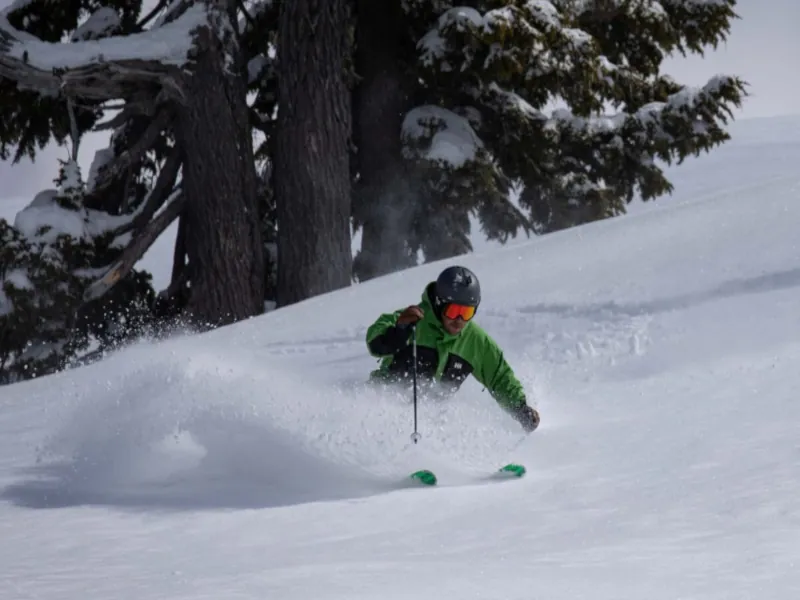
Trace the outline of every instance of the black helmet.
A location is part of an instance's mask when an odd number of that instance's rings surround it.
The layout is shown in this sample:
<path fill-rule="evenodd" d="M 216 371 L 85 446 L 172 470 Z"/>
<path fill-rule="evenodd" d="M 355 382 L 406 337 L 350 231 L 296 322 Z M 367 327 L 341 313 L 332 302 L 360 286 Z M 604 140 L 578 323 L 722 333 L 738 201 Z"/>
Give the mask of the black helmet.
<path fill-rule="evenodd" d="M 459 266 L 452 266 L 441 272 L 435 284 L 435 291 L 438 301 L 441 305 L 452 303 L 467 305 L 476 307 L 480 304 L 481 298 L 480 284 L 476 275 L 469 269 Z"/>

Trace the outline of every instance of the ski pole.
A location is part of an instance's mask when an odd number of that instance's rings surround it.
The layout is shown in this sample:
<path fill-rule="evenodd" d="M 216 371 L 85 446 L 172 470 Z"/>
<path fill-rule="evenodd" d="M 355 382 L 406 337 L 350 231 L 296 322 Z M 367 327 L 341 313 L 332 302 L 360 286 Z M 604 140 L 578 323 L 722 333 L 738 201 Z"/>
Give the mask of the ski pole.
<path fill-rule="evenodd" d="M 413 392 L 414 427 L 414 432 L 411 436 L 412 441 L 416 444 L 421 439 L 421 435 L 418 432 L 418 419 L 417 408 L 418 404 L 417 399 L 417 349 L 416 328 L 416 324 L 412 324 L 412 351 L 413 361 L 412 370 Z"/>

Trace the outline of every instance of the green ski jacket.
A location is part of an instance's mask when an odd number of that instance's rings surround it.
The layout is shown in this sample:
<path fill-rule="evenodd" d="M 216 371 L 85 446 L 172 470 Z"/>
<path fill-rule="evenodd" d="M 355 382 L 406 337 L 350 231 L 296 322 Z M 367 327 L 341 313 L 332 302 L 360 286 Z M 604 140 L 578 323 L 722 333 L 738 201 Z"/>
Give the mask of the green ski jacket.
<path fill-rule="evenodd" d="M 420 306 L 425 316 L 416 325 L 417 347 L 417 373 L 419 378 L 433 380 L 449 385 L 454 392 L 471 373 L 488 390 L 501 407 L 514 412 L 527 405 L 523 387 L 505 359 L 502 351 L 493 339 L 473 321 L 469 322 L 457 336 L 447 333 L 435 312 L 430 295 L 435 284 L 431 283 L 424 290 Z M 412 372 L 413 358 L 410 327 L 397 326 L 396 322 L 403 309 L 383 314 L 367 329 L 366 341 L 370 354 L 381 359 L 380 367 L 371 374 L 373 379 L 388 382 L 409 380 Z"/>

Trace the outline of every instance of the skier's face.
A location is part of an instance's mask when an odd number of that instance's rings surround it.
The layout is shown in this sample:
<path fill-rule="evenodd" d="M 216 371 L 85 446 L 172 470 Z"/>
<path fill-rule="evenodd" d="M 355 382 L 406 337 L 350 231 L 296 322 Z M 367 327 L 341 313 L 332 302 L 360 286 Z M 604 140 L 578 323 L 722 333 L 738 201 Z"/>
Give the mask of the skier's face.
<path fill-rule="evenodd" d="M 459 316 L 455 319 L 451 319 L 443 315 L 442 317 L 442 321 L 444 329 L 451 335 L 458 335 L 463 329 L 466 325 L 468 323 L 461 318 Z"/>

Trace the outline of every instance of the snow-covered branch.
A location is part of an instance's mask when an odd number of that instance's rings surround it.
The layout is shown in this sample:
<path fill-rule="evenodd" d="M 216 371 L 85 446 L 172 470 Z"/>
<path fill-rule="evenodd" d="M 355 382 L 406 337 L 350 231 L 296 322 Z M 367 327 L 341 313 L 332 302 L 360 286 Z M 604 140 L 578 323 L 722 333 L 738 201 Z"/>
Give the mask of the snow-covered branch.
<path fill-rule="evenodd" d="M 440 162 L 451 168 L 461 168 L 465 163 L 475 160 L 478 151 L 484 145 L 467 119 L 447 109 L 432 105 L 425 105 L 410 110 L 403 121 L 402 135 L 405 142 L 404 153 L 407 158 L 422 158 L 427 160 Z"/>
<path fill-rule="evenodd" d="M 179 95 L 178 71 L 188 60 L 194 46 L 193 31 L 208 24 L 207 8 L 203 2 L 196 2 L 187 8 L 179 18 L 144 32 L 130 35 L 65 43 L 50 43 L 41 41 L 26 33 L 13 28 L 7 20 L 8 9 L 0 14 L 0 76 L 16 81 L 21 87 L 47 94 L 71 93 L 84 98 L 104 100 L 123 96 L 133 84 L 152 82 L 161 84 Z"/>
<path fill-rule="evenodd" d="M 523 94 L 529 102 L 538 107 L 545 105 L 553 94 L 575 96 L 573 104 L 591 102 L 594 82 L 598 77 L 600 62 L 597 44 L 587 32 L 571 26 L 551 3 L 543 0 L 533 0 L 523 3 L 513 3 L 482 13 L 473 8 L 457 7 L 447 10 L 439 17 L 435 26 L 422 36 L 417 45 L 420 55 L 420 63 L 431 86 L 446 87 L 464 82 L 471 86 L 471 78 L 463 77 L 464 72 L 476 75 L 484 82 L 492 81 Z"/>
<path fill-rule="evenodd" d="M 621 133 L 626 129 L 639 132 L 639 136 L 656 142 L 663 141 L 676 142 L 677 137 L 675 129 L 683 125 L 688 127 L 687 132 L 694 137 L 701 136 L 711 129 L 725 123 L 732 112 L 721 100 L 737 96 L 736 90 L 742 85 L 735 77 L 719 75 L 713 78 L 702 87 L 692 87 L 686 86 L 671 95 L 663 102 L 652 102 L 632 113 L 623 112 L 611 115 L 596 116 L 587 118 L 574 116 L 570 111 L 561 109 L 553 112 L 552 122 L 562 128 L 566 128 L 592 135 L 600 133 Z M 648 130 L 647 136 L 643 131 Z"/>
<path fill-rule="evenodd" d="M 82 24 L 77 28 L 70 38 L 72 42 L 76 42 L 101 39 L 114 33 L 120 27 L 121 21 L 117 11 L 109 7 L 100 7 Z"/>

